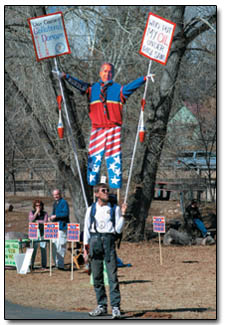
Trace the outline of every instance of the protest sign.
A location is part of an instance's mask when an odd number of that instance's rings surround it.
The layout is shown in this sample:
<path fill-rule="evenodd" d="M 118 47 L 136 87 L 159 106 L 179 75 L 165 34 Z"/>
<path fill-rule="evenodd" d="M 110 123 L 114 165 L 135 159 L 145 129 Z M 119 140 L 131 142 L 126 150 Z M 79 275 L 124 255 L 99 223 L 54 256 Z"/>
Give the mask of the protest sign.
<path fill-rule="evenodd" d="M 165 233 L 165 217 L 163 216 L 153 216 L 153 232 L 158 232 L 159 239 L 159 243 L 160 259 L 160 263 L 162 266 L 162 259 L 161 242 L 160 233 Z"/>
<path fill-rule="evenodd" d="M 52 274 L 52 240 L 57 239 L 58 239 L 59 235 L 59 223 L 57 222 L 54 223 L 52 222 L 50 223 L 44 223 L 44 239 L 46 240 L 50 240 L 50 277 Z"/>
<path fill-rule="evenodd" d="M 68 224 L 67 225 L 67 241 L 71 241 L 78 242 L 80 241 L 80 224 L 70 223 Z"/>
<path fill-rule="evenodd" d="M 85 191 L 78 159 L 77 155 L 76 144 L 73 137 L 71 125 L 64 93 L 62 82 L 59 76 L 59 72 L 57 60 L 57 56 L 61 56 L 65 54 L 71 54 L 71 51 L 68 40 L 64 23 L 62 11 L 50 14 L 32 18 L 28 18 L 28 21 L 33 43 L 37 61 L 39 61 L 50 58 L 54 58 L 55 66 L 55 70 L 59 83 L 62 99 L 63 97 L 63 102 L 70 135 L 72 143 L 74 156 L 77 167 L 86 208 L 88 207 L 88 204 Z M 60 137 L 64 136 L 63 135 L 63 126 L 60 122 L 58 125 L 58 129 Z"/>
<path fill-rule="evenodd" d="M 47 240 L 57 239 L 59 235 L 59 223 L 57 222 L 55 223 L 44 223 L 44 239 Z"/>
<path fill-rule="evenodd" d="M 71 241 L 72 242 L 71 249 L 71 280 L 73 280 L 73 266 L 74 259 L 75 257 L 76 264 L 77 262 L 77 257 L 78 256 L 74 257 L 74 247 L 73 246 L 74 242 L 79 242 L 80 240 L 80 224 L 70 223 L 68 223 L 67 226 L 67 241 Z"/>
<path fill-rule="evenodd" d="M 32 240 L 37 239 L 38 239 L 38 223 L 29 223 L 28 236 L 28 238 Z"/>
<path fill-rule="evenodd" d="M 169 53 L 170 48 L 172 43 L 173 35 L 175 30 L 176 24 L 153 13 L 149 13 L 148 19 L 146 25 L 139 53 L 155 61 L 165 65 L 167 61 Z"/>
<path fill-rule="evenodd" d="M 165 233 L 165 217 L 161 216 L 154 216 L 153 219 L 153 231 L 156 232 L 161 233 Z"/>
<path fill-rule="evenodd" d="M 66 54 L 70 54 L 71 52 L 68 40 L 64 23 L 63 16 L 62 12 L 58 12 L 56 13 L 50 14 L 33 18 L 29 18 L 28 21 L 31 33 L 37 60 L 38 61 L 45 59 L 63 55 Z"/>
<path fill-rule="evenodd" d="M 16 254 L 19 254 L 20 244 L 17 240 L 6 240 L 5 243 L 5 265 L 8 266 L 16 266 L 15 259 L 16 258 L 14 258 Z"/>
<path fill-rule="evenodd" d="M 29 267 L 31 263 L 31 260 L 34 248 L 27 248 L 27 249 L 25 254 L 16 254 L 15 256 L 15 260 L 17 269 L 17 273 L 21 274 L 25 274 L 30 271 Z"/>

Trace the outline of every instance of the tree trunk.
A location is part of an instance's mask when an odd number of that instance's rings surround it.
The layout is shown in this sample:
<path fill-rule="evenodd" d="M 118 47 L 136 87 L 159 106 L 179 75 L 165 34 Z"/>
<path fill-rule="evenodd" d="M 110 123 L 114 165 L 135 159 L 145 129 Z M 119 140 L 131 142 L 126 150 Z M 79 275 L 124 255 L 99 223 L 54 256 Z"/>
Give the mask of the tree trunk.
<path fill-rule="evenodd" d="M 15 105 L 20 116 L 20 110 L 28 128 L 34 139 L 34 143 L 37 150 L 43 151 L 46 157 L 60 174 L 62 179 L 62 185 L 66 184 L 71 196 L 76 219 L 70 219 L 75 220 L 83 225 L 84 215 L 86 209 L 83 198 L 76 165 L 71 150 L 71 139 L 67 132 L 68 128 L 66 119 L 64 119 L 66 126 L 64 140 L 58 140 L 57 133 L 58 111 L 56 97 L 59 93 L 58 79 L 54 78 L 51 71 L 53 67 L 52 58 L 36 63 L 31 36 L 28 30 L 27 17 L 41 16 L 46 14 L 44 6 L 19 6 L 18 11 L 16 6 L 6 6 L 6 18 L 7 43 L 6 47 L 7 57 L 5 70 L 11 80 L 9 84 L 9 93 L 13 99 Z M 135 176 L 139 178 L 141 186 L 140 191 L 128 199 L 129 206 L 128 210 L 132 218 L 127 228 L 134 237 L 134 241 L 143 239 L 146 219 L 153 196 L 157 169 L 166 133 L 168 119 L 172 104 L 176 79 L 181 59 L 186 47 L 187 40 L 183 33 L 183 24 L 184 6 L 174 6 L 171 20 L 177 23 L 169 59 L 160 82 L 160 90 L 151 99 L 152 104 L 145 109 L 149 112 L 149 118 L 146 124 L 147 132 L 146 142 L 141 149 L 142 159 L 136 159 L 140 170 Z M 92 199 L 92 189 L 87 183 L 86 174 L 87 162 L 86 137 L 88 125 L 78 121 L 75 102 L 76 94 L 72 99 L 69 90 L 64 86 L 68 112 L 71 123 L 73 136 L 78 150 L 79 160 L 88 202 Z M 88 64 L 80 67 L 78 63 L 74 64 L 73 57 L 67 56 L 70 65 L 65 64 L 64 57 L 59 57 L 65 70 L 79 67 L 80 70 L 88 68 Z M 189 37 L 193 39 L 200 33 L 196 26 L 196 22 L 192 22 L 193 34 Z M 98 51 L 96 58 L 90 57 L 90 62 L 96 62 L 96 70 L 100 57 Z M 120 43 L 118 58 L 126 50 Z M 124 43 L 131 44 L 127 40 L 126 35 Z M 27 150 L 24 159 L 30 155 Z M 204 22 L 204 28 L 210 28 Z M 109 47 L 107 41 L 105 48 Z M 14 138 L 18 135 L 15 131 Z M 187 31 L 191 34 L 191 28 Z M 23 142 L 19 142 L 21 148 Z M 202 23 L 198 22 L 198 26 Z"/>
<path fill-rule="evenodd" d="M 24 102 L 24 110 L 23 112 L 25 116 L 29 121 L 33 131 L 33 136 L 41 140 L 41 144 L 47 156 L 52 162 L 57 171 L 59 172 L 64 183 L 66 183 L 70 194 L 73 207 L 74 211 L 74 215 L 71 215 L 71 222 L 75 222 L 80 223 L 82 228 L 83 225 L 86 208 L 83 197 L 80 183 L 78 180 L 78 175 L 76 166 L 73 160 L 71 160 L 71 164 L 67 165 L 60 157 L 58 150 L 59 150 L 53 143 L 38 117 L 36 115 L 32 107 L 27 100 L 25 96 L 17 87 L 17 86 L 11 78 L 12 86 L 14 88 L 14 92 L 17 93 L 20 100 Z M 79 142 L 76 141 L 79 149 L 84 147 L 84 141 L 81 135 L 80 127 L 76 121 L 75 110 L 75 103 L 73 106 L 68 95 L 69 93 L 65 88 L 65 95 L 67 102 L 68 114 L 70 118 L 71 123 L 74 127 L 75 131 L 73 130 Z M 90 203 L 92 194 L 86 180 L 86 159 L 85 155 L 80 154 L 80 167 L 83 178 L 84 185 L 86 192 L 88 202 Z M 50 191 L 54 189 L 49 189 Z"/>

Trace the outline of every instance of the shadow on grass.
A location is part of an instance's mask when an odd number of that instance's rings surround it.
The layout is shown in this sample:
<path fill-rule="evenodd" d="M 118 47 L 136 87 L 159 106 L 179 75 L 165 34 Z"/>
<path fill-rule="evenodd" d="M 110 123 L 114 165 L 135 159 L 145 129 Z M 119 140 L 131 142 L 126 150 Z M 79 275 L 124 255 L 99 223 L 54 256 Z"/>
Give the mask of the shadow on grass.
<path fill-rule="evenodd" d="M 141 283 L 149 283 L 154 281 L 144 280 L 131 280 L 129 281 L 120 281 L 119 284 L 121 285 L 122 284 L 126 284 L 124 285 L 128 284 Z"/>
<path fill-rule="evenodd" d="M 172 313 L 187 312 L 197 312 L 202 313 L 208 311 L 215 311 L 214 309 L 210 308 L 198 308 L 192 307 L 194 308 L 187 308 L 167 309 L 163 309 L 147 310 L 133 311 L 129 311 L 122 313 L 122 318 L 127 319 L 131 318 L 160 319 L 169 319 L 173 317 Z"/>

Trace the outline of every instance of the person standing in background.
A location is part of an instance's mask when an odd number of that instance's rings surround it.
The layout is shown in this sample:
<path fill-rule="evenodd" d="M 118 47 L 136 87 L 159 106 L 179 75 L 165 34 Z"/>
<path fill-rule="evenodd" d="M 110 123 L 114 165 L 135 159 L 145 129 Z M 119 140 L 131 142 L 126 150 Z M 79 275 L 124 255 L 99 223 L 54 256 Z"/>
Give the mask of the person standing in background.
<path fill-rule="evenodd" d="M 52 245 L 52 250 L 53 258 L 55 262 L 55 266 L 60 270 L 64 270 L 64 258 L 66 253 L 67 239 L 67 223 L 69 223 L 70 222 L 69 217 L 69 206 L 67 202 L 64 198 L 62 198 L 61 192 L 59 189 L 55 189 L 52 193 L 53 197 L 55 201 L 53 205 L 53 209 L 52 214 L 49 219 L 50 221 L 59 223 L 59 235 L 58 239 L 53 239 L 52 241 L 53 247 Z"/>
<path fill-rule="evenodd" d="M 33 205 L 33 209 L 30 211 L 29 216 L 29 222 L 38 223 L 39 227 L 38 228 L 38 240 L 37 242 L 35 239 L 33 242 L 33 248 L 34 250 L 32 255 L 31 264 L 33 270 L 34 268 L 34 264 L 37 251 L 39 245 L 39 241 L 44 239 L 44 223 L 48 222 L 48 214 L 44 209 L 44 205 L 42 201 L 40 200 L 34 200 Z M 46 268 L 47 264 L 46 246 L 46 242 L 45 241 L 41 241 L 40 244 L 41 254 L 41 262 L 42 268 Z"/>

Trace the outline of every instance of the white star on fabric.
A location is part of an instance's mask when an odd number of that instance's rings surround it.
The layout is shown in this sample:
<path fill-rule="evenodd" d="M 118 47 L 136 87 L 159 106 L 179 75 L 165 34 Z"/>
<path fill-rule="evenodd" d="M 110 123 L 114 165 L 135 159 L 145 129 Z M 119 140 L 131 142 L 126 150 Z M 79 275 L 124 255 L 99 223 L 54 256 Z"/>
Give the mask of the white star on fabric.
<path fill-rule="evenodd" d="M 95 163 L 99 161 L 101 161 L 101 155 L 100 154 L 95 157 L 96 159 Z"/>
<path fill-rule="evenodd" d="M 114 156 L 115 165 L 116 163 L 120 164 L 121 162 L 121 160 L 119 156 L 115 157 Z"/>
<path fill-rule="evenodd" d="M 90 174 L 90 178 L 89 176 L 90 180 L 90 184 L 94 179 L 95 181 L 95 176 L 97 175 Z"/>
<path fill-rule="evenodd" d="M 121 173 L 121 169 L 119 168 L 117 169 L 115 169 L 114 172 L 118 177 Z"/>
<path fill-rule="evenodd" d="M 121 179 L 116 178 L 116 176 L 114 176 L 114 178 L 111 179 L 111 183 L 113 184 L 117 184 L 120 180 Z"/>
<path fill-rule="evenodd" d="M 110 164 L 109 169 L 112 169 L 113 171 L 114 172 L 116 168 L 115 164 L 116 165 L 115 161 L 114 163 Z"/>

